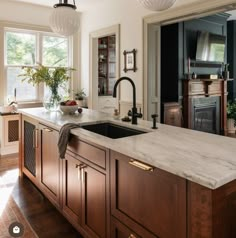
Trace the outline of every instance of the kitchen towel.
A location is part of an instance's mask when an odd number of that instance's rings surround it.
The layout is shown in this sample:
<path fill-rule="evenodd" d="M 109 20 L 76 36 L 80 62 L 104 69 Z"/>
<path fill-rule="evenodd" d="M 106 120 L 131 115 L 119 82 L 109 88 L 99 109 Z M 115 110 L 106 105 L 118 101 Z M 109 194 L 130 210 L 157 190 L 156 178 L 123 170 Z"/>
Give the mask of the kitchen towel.
<path fill-rule="evenodd" d="M 60 130 L 59 132 L 58 147 L 60 158 L 63 159 L 65 158 L 66 148 L 67 150 L 67 145 L 70 139 L 70 130 L 76 128 L 80 127 L 79 126 L 78 124 L 72 123 L 68 123 L 64 125 L 63 125 Z"/>

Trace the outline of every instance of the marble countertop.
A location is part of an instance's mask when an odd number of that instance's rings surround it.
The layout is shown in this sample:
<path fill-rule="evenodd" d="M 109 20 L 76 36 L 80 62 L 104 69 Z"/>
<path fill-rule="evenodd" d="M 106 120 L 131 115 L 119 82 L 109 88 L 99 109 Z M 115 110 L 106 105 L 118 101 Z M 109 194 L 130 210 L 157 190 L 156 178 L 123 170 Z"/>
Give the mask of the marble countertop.
<path fill-rule="evenodd" d="M 124 154 L 138 160 L 182 177 L 211 189 L 215 189 L 223 185 L 236 179 L 236 139 L 187 129 L 170 126 L 162 124 L 158 124 L 158 130 L 151 130 L 152 122 L 141 120 L 138 119 L 138 126 L 125 122 L 119 120 L 115 120 L 107 114 L 88 109 L 83 109 L 83 114 L 68 115 L 64 115 L 60 112 L 48 112 L 43 108 L 33 108 L 31 109 L 24 109 L 18 110 L 23 114 L 35 119 L 55 129 L 59 130 L 64 123 L 71 123 L 86 124 L 103 121 L 111 121 L 115 123 L 138 129 L 144 130 L 149 132 L 144 134 L 117 139 L 111 139 L 81 128 L 72 129 L 71 133 L 79 137 L 110 149 Z"/>

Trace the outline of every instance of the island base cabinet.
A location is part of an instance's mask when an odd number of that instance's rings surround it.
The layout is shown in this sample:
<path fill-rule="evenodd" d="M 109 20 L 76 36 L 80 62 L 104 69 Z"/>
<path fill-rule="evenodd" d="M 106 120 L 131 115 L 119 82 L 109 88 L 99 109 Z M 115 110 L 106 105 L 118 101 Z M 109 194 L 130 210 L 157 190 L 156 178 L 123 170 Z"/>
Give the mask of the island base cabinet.
<path fill-rule="evenodd" d="M 60 183 L 60 163 L 58 150 L 57 143 L 59 135 L 58 131 L 54 130 L 53 129 L 48 127 L 41 124 L 39 124 L 40 144 L 39 142 L 40 154 L 40 167 L 41 175 L 40 184 L 42 189 L 44 193 L 50 200 L 55 206 L 59 207 L 60 205 L 60 191 L 59 187 Z"/>
<path fill-rule="evenodd" d="M 35 185 L 39 187 L 40 165 L 39 167 L 38 154 L 39 141 L 38 134 L 38 126 L 39 126 L 37 121 L 26 116 L 22 116 L 21 119 L 21 129 L 22 137 L 20 145 L 21 143 L 21 148 L 20 173 L 21 175 L 25 174 Z"/>
<path fill-rule="evenodd" d="M 66 155 L 64 160 L 63 158 L 63 202 L 62 209 L 63 207 L 63 212 L 66 216 L 76 227 L 81 226 L 82 222 L 82 193 L 81 176 L 81 172 L 80 167 L 82 164 L 82 162 L 67 154 Z"/>
<path fill-rule="evenodd" d="M 119 153 L 111 151 L 111 211 L 112 215 L 139 235 L 144 238 L 150 237 L 169 238 L 186 238 L 186 180 L 164 171 L 139 162 Z"/>
<path fill-rule="evenodd" d="M 92 168 L 87 166 L 82 172 L 82 188 L 83 220 L 83 226 L 86 231 L 92 236 L 90 237 L 105 238 L 106 236 L 106 210 L 107 212 L 106 203 L 106 176 L 102 173 Z"/>
<path fill-rule="evenodd" d="M 72 153 L 67 153 L 63 162 L 63 213 L 67 218 L 78 230 L 84 237 L 99 238 L 108 238 L 107 233 L 107 219 L 106 188 L 106 175 L 102 173 L 102 172 L 91 167 L 86 163 L 85 164 L 84 159 L 76 155 L 72 155 Z"/>
<path fill-rule="evenodd" d="M 214 190 L 212 190 L 192 182 L 188 182 L 187 191 L 188 189 L 188 238 L 235 238 L 236 236 L 236 180 Z"/>

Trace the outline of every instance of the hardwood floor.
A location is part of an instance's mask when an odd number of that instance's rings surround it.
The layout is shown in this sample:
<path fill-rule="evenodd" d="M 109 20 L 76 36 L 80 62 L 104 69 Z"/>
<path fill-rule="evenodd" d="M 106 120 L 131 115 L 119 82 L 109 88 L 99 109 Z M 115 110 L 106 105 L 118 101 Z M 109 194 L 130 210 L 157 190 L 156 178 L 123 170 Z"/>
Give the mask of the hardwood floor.
<path fill-rule="evenodd" d="M 28 223 L 32 228 L 39 238 L 61 238 L 83 238 L 64 217 L 57 210 L 30 181 L 28 178 L 24 177 L 20 179 L 18 176 L 17 166 L 18 162 L 18 158 L 0 158 L 0 177 L 5 175 L 10 174 L 9 171 L 14 171 L 14 176 L 12 173 L 8 180 L 8 186 L 12 186 L 11 193 L 9 199 L 13 198 L 13 199 L 19 208 L 24 217 L 27 219 Z M 1 196 L 1 188 L 0 190 L 0 198 Z"/>
<path fill-rule="evenodd" d="M 12 156 L 2 157 L 0 155 L 0 172 L 5 172 L 9 170 L 16 169 L 18 168 L 18 159 L 17 155 L 10 155 Z"/>

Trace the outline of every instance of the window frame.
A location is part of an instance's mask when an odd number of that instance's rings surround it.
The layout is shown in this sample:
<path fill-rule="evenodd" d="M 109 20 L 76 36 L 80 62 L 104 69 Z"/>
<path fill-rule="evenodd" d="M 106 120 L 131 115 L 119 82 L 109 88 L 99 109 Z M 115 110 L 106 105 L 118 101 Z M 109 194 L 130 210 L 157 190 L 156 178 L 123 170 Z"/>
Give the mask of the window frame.
<path fill-rule="evenodd" d="M 2 38 L 3 42 L 2 47 L 3 45 L 3 66 L 2 64 L 3 70 L 3 83 L 2 81 L 3 86 L 4 104 L 8 104 L 9 103 L 7 97 L 7 69 L 11 67 L 16 68 L 18 68 L 26 65 L 14 65 L 7 64 L 7 59 L 6 34 L 7 32 L 32 34 L 35 35 L 36 39 L 36 52 L 35 50 L 36 57 L 35 62 L 40 63 L 42 63 L 43 59 L 43 40 L 44 36 L 50 36 L 62 38 L 64 38 L 61 36 L 52 32 L 47 28 L 45 28 L 41 29 L 41 27 L 37 28 L 33 27 L 29 29 L 28 26 L 19 26 L 13 27 L 15 26 L 10 24 L 10 26 L 2 26 L 3 30 L 3 36 Z M 44 86 L 45 85 L 41 84 L 40 85 L 36 85 L 36 99 L 34 100 L 17 100 L 17 102 L 21 104 L 28 103 L 38 103 L 43 101 L 44 93 Z M 73 37 L 63 37 L 67 38 L 68 45 L 67 49 L 68 65 L 65 67 L 72 67 L 73 59 Z M 69 88 L 71 87 L 72 83 L 72 78 L 73 74 L 72 73 L 71 78 L 71 79 L 68 84 Z M 27 65 L 25 66 L 33 67 L 37 67 L 37 63 L 36 65 Z M 57 68 L 55 67 L 49 67 L 52 68 Z"/>

